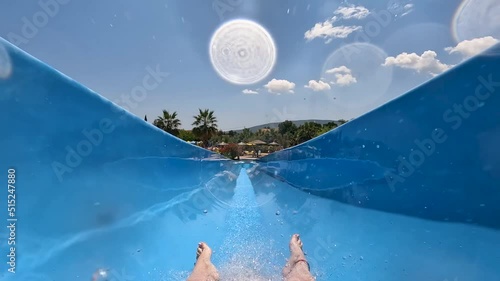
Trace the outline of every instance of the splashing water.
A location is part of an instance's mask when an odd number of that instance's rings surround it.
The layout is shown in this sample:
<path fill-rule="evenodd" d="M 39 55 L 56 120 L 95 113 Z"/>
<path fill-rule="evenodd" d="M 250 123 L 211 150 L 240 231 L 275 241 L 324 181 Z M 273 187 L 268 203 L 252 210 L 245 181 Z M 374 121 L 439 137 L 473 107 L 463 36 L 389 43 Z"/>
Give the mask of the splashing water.
<path fill-rule="evenodd" d="M 247 174 L 245 169 L 241 169 L 237 182 L 228 217 L 226 221 L 228 226 L 227 235 L 218 252 L 220 253 L 221 265 L 219 270 L 221 279 L 226 280 L 242 281 L 247 280 L 279 280 L 282 265 L 279 265 L 275 262 L 280 254 L 271 243 L 264 243 L 271 239 L 264 239 L 264 235 L 261 231 L 263 227 L 260 221 L 260 214 L 257 208 L 256 199 L 253 187 Z"/>

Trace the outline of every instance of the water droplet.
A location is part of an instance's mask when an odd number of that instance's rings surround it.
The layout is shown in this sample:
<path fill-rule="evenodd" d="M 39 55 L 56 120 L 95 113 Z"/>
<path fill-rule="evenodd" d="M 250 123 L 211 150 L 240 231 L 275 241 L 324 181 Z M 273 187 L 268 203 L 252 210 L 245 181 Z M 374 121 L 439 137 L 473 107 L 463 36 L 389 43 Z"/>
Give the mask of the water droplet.
<path fill-rule="evenodd" d="M 209 211 L 205 209 L 203 212 L 204 212 L 205 214 Z"/>
<path fill-rule="evenodd" d="M 485 204 L 481 204 L 478 206 L 482 207 L 485 207 Z"/>
<path fill-rule="evenodd" d="M 360 256 L 360 260 L 364 260 L 364 257 L 362 256 Z"/>
<path fill-rule="evenodd" d="M 377 145 L 376 148 L 380 148 L 380 145 Z"/>
<path fill-rule="evenodd" d="M 109 275 L 107 270 L 105 269 L 99 269 L 93 274 L 92 278 L 94 278 L 91 280 L 102 281 L 107 280 L 107 278 Z"/>
<path fill-rule="evenodd" d="M 280 211 L 276 211 L 275 215 L 276 213 L 276 215 L 280 215 Z"/>
<path fill-rule="evenodd" d="M 362 145 L 362 148 L 365 148 L 365 145 Z"/>

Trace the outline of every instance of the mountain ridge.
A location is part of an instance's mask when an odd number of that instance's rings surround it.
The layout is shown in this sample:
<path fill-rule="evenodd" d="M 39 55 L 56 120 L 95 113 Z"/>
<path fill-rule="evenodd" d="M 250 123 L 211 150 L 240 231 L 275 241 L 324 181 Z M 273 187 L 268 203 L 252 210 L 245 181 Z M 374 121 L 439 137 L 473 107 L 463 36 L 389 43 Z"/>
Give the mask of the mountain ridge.
<path fill-rule="evenodd" d="M 322 125 L 330 122 L 334 122 L 338 125 L 340 125 L 340 121 L 338 120 L 333 120 L 313 119 L 309 119 L 305 120 L 288 120 L 292 122 L 297 126 L 300 126 L 307 122 L 314 122 Z M 267 123 L 246 128 L 252 132 L 256 132 L 261 129 L 268 127 L 272 129 L 277 128 L 278 128 L 278 125 L 283 122 L 270 122 L 272 123 Z M 241 128 L 243 129 L 231 130 L 227 130 L 229 131 L 233 131 L 239 133 L 241 133 L 245 128 Z"/>

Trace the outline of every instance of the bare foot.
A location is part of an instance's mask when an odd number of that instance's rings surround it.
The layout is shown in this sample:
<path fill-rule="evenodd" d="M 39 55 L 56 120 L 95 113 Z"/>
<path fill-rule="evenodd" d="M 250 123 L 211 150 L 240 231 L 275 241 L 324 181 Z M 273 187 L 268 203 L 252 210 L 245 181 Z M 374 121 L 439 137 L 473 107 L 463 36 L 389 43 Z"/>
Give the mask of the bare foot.
<path fill-rule="evenodd" d="M 219 281 L 219 275 L 215 267 L 211 262 L 211 258 L 212 252 L 211 248 L 204 242 L 200 242 L 197 249 L 196 260 L 195 266 L 191 275 L 187 280 L 190 281 Z"/>
<path fill-rule="evenodd" d="M 305 257 L 304 253 L 302 249 L 303 244 L 300 238 L 299 234 L 294 234 L 291 239 L 289 244 L 290 252 L 290 257 L 288 261 L 283 270 L 283 275 L 285 280 L 290 281 L 305 281 L 314 280 L 309 270 L 309 265 Z"/>

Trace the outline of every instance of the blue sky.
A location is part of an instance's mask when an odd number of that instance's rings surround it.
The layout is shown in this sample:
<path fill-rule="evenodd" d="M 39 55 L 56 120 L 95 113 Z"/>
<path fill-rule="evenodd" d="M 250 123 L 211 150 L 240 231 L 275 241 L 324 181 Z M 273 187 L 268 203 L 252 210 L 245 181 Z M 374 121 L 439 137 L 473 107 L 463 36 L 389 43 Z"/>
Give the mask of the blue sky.
<path fill-rule="evenodd" d="M 500 37 L 499 22 L 500 4 L 493 0 L 424 0 L 344 1 L 324 0 L 312 1 L 290 0 L 271 1 L 213 0 L 167 0 L 139 1 L 131 0 L 87 1 L 65 0 L 43 0 L 39 1 L 18 1 L 0 4 L 0 35 L 21 48 L 119 105 L 125 105 L 121 97 L 130 96 L 134 88 L 142 85 L 149 68 L 170 74 L 149 89 L 145 98 L 134 102 L 127 109 L 142 118 L 146 113 L 150 122 L 165 109 L 178 112 L 184 128 L 189 129 L 198 108 L 209 108 L 214 110 L 222 130 L 237 129 L 269 122 L 304 119 L 349 119 L 357 117 L 375 108 L 449 69 L 497 42 Z M 247 85 L 231 83 L 219 75 L 211 63 L 209 48 L 212 36 L 219 27 L 239 19 L 251 20 L 268 31 L 275 45 L 276 60 L 269 74 L 256 83 Z M 32 25 L 35 29 L 29 30 L 25 25 Z M 238 34 L 247 34 L 245 29 Z"/>

